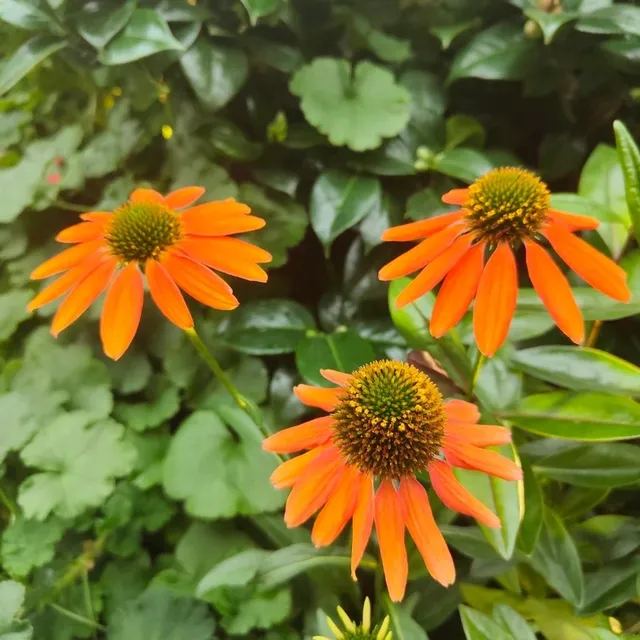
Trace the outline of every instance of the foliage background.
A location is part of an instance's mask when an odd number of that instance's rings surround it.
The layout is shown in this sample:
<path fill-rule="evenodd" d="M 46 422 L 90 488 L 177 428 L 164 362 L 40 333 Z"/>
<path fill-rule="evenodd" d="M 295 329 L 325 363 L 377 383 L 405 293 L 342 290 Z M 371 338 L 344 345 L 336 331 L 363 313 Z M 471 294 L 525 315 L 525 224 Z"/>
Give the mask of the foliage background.
<path fill-rule="evenodd" d="M 610 0 L 76 0 L 2 0 L 0 4 L 0 416 L 1 535 L 0 638 L 50 640 L 85 638 L 196 640 L 233 637 L 293 640 L 328 631 L 323 615 L 340 603 L 356 617 L 365 594 L 373 597 L 377 616 L 389 613 L 397 640 L 434 638 L 587 640 L 606 640 L 640 631 L 638 607 L 640 524 L 638 509 L 640 410 L 640 257 L 631 222 L 640 238 L 640 206 L 633 196 L 634 165 L 625 172 L 615 148 L 611 122 L 619 118 L 637 138 L 640 126 L 640 7 Z M 594 215 L 604 223 L 588 239 L 627 268 L 634 300 L 621 306 L 573 281 L 597 348 L 569 348 L 530 289 L 522 291 L 509 342 L 481 373 L 477 394 L 487 417 L 510 423 L 526 474 L 523 487 L 466 474 L 465 482 L 500 514 L 504 529 L 493 534 L 433 503 L 449 544 L 455 549 L 459 580 L 446 591 L 427 576 L 413 548 L 409 594 L 402 606 L 383 598 L 374 545 L 356 584 L 347 575 L 348 538 L 330 550 L 314 551 L 306 530 L 286 530 L 279 514 L 285 496 L 267 485 L 275 460 L 261 451 L 244 416 L 212 380 L 183 336 L 148 305 L 136 344 L 118 364 L 105 360 L 97 343 L 96 309 L 56 342 L 48 335 L 49 306 L 31 318 L 24 309 L 35 289 L 27 274 L 56 250 L 52 237 L 83 210 L 117 207 L 134 187 L 147 184 L 164 191 L 188 184 L 204 185 L 210 200 L 232 196 L 250 204 L 269 224 L 250 238 L 274 254 L 268 285 L 234 283 L 243 305 L 231 315 L 198 310 L 198 325 L 243 392 L 262 407 L 271 430 L 293 424 L 303 413 L 290 388 L 300 380 L 318 384 L 321 366 L 349 370 L 378 357 L 411 358 L 436 376 L 449 395 L 464 389 L 474 355 L 469 322 L 438 342 L 425 329 L 433 299 L 429 295 L 401 312 L 391 309 L 375 271 L 396 252 L 380 245 L 379 233 L 392 224 L 443 213 L 440 195 L 504 163 L 531 167 L 552 185 L 556 207 Z M 434 371 L 434 357 L 448 373 Z"/>

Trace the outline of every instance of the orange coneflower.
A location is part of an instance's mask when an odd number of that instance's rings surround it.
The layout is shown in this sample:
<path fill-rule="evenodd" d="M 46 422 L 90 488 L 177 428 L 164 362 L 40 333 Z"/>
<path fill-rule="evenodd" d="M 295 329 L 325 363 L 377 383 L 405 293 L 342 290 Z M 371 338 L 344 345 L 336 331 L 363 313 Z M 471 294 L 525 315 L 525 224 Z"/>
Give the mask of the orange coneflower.
<path fill-rule="evenodd" d="M 143 306 L 143 272 L 153 300 L 165 316 L 182 329 L 192 329 L 194 324 L 180 289 L 204 304 L 216 309 L 231 310 L 239 305 L 228 284 L 209 267 L 224 273 L 250 280 L 265 282 L 268 275 L 257 265 L 272 260 L 269 252 L 238 239 L 227 236 L 261 228 L 265 223 L 263 219 L 249 215 L 250 207 L 231 199 L 212 202 L 189 208 L 206 191 L 200 187 L 184 187 L 164 196 L 152 189 L 137 189 L 131 195 L 129 201 L 113 212 L 98 211 L 81 214 L 83 221 L 59 232 L 57 241 L 75 245 L 50 259 L 32 271 L 31 279 L 42 279 L 65 273 L 33 298 L 28 308 L 32 311 L 66 294 L 52 321 L 51 332 L 56 336 L 83 314 L 102 292 L 108 288 L 100 323 L 100 332 L 105 354 L 116 360 L 124 354 L 137 331 Z"/>
<path fill-rule="evenodd" d="M 434 337 L 441 337 L 460 320 L 475 297 L 473 324 L 478 349 L 486 356 L 492 356 L 504 342 L 516 307 L 518 282 L 514 250 L 520 242 L 524 243 L 527 267 L 532 284 L 558 327 L 576 344 L 584 339 L 584 322 L 567 279 L 539 240 L 546 239 L 561 259 L 590 285 L 617 301 L 628 301 L 631 296 L 623 269 L 571 232 L 595 229 L 599 221 L 590 217 L 550 209 L 550 192 L 546 185 L 533 173 L 517 168 L 506 167 L 492 170 L 465 189 L 454 189 L 443 196 L 443 202 L 462 206 L 459 211 L 388 229 L 381 238 L 387 241 L 422 240 L 418 245 L 386 265 L 378 272 L 381 280 L 391 280 L 421 270 L 420 274 L 397 296 L 396 305 L 401 307 L 424 295 L 444 279 L 433 310 L 429 329 Z M 494 250 L 485 265 L 486 249 Z"/>
<path fill-rule="evenodd" d="M 472 469 L 510 480 L 521 479 L 521 471 L 517 464 L 484 447 L 508 443 L 511 434 L 505 427 L 478 425 L 479 413 L 474 405 L 461 400 L 444 401 L 438 389 L 427 375 L 411 365 L 392 361 L 376 361 L 348 374 L 327 370 L 320 373 L 339 387 L 321 388 L 301 384 L 293 390 L 305 405 L 325 410 L 331 414 L 279 432 L 266 439 L 263 446 L 266 450 L 279 453 L 307 452 L 281 464 L 270 478 L 276 488 L 293 487 L 287 501 L 284 519 L 289 528 L 301 525 L 321 508 L 311 533 L 315 546 L 328 545 L 336 539 L 350 519 L 353 523 L 351 565 L 353 577 L 367 545 L 375 521 L 385 578 L 392 601 L 400 601 L 404 594 L 408 570 L 405 543 L 405 528 L 409 531 L 432 576 L 446 587 L 454 582 L 455 570 L 451 555 L 432 514 L 426 491 L 416 477 L 419 472 L 428 471 L 434 489 L 445 505 L 462 513 L 470 515 L 490 527 L 500 527 L 499 519 L 456 480 L 452 466 Z"/>

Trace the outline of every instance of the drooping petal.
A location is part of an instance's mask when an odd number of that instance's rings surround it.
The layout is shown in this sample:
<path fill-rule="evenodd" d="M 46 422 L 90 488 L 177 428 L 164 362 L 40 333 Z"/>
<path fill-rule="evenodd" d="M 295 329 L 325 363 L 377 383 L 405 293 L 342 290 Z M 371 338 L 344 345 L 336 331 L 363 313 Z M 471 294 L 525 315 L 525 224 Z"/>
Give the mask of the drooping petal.
<path fill-rule="evenodd" d="M 133 191 L 130 196 L 129 200 L 132 202 L 161 203 L 164 203 L 164 197 L 158 192 L 152 189 L 144 188 L 140 188 Z"/>
<path fill-rule="evenodd" d="M 57 274 L 68 270 L 74 267 L 87 258 L 101 249 L 105 243 L 101 240 L 97 240 L 75 245 L 65 250 L 49 259 L 40 265 L 31 273 L 30 278 L 34 280 L 44 279 Z"/>
<path fill-rule="evenodd" d="M 462 466 L 462 468 L 469 468 L 489 474 L 502 479 L 514 481 L 522 479 L 522 470 L 517 464 L 492 450 L 479 448 L 445 436 L 443 448 L 447 460 L 455 466 Z"/>
<path fill-rule="evenodd" d="M 86 277 L 76 285 L 62 302 L 54 316 L 51 327 L 51 332 L 55 337 L 83 314 L 108 285 L 117 267 L 117 261 L 112 258 L 104 261 Z"/>
<path fill-rule="evenodd" d="M 422 239 L 439 231 L 462 218 L 463 214 L 460 210 L 452 213 L 441 215 L 411 223 L 404 224 L 387 229 L 380 238 L 384 241 L 402 242 Z"/>
<path fill-rule="evenodd" d="M 322 507 L 332 493 L 344 470 L 345 466 L 336 447 L 331 447 L 320 454 L 307 468 L 303 475 L 298 479 L 287 500 L 285 509 L 284 520 L 288 527 L 296 527 L 303 523 Z"/>
<path fill-rule="evenodd" d="M 82 213 L 79 217 L 83 220 L 93 222 L 97 222 L 103 224 L 110 221 L 113 215 L 113 212 L 103 211 L 92 211 L 90 212 Z"/>
<path fill-rule="evenodd" d="M 465 235 L 456 239 L 450 246 L 426 266 L 422 270 L 418 275 L 398 296 L 395 301 L 396 308 L 401 308 L 421 297 L 433 289 L 462 258 L 469 249 L 472 238 L 470 235 Z"/>
<path fill-rule="evenodd" d="M 151 296 L 155 304 L 168 319 L 180 328 L 186 330 L 194 327 L 194 322 L 181 292 L 169 273 L 160 263 L 153 259 L 149 259 L 145 266 L 145 272 Z"/>
<path fill-rule="evenodd" d="M 281 489 L 293 486 L 304 473 L 313 460 L 326 450 L 326 447 L 318 447 L 284 462 L 277 467 L 270 477 L 271 484 L 277 489 Z"/>
<path fill-rule="evenodd" d="M 491 528 L 497 528 L 501 526 L 500 520 L 492 511 L 465 488 L 456 478 L 450 465 L 446 462 L 434 460 L 429 465 L 428 469 L 432 485 L 437 495 L 447 507 L 455 511 L 475 518 L 480 522 Z"/>
<path fill-rule="evenodd" d="M 454 189 L 449 191 L 442 196 L 442 201 L 448 204 L 457 205 L 463 205 L 468 198 L 468 188 L 464 188 L 460 189 Z"/>
<path fill-rule="evenodd" d="M 438 293 L 430 321 L 430 334 L 439 339 L 461 320 L 476 294 L 483 268 L 485 243 L 481 242 L 471 247 L 446 276 Z"/>
<path fill-rule="evenodd" d="M 493 446 L 505 444 L 511 442 L 511 434 L 510 430 L 504 427 L 496 425 L 475 424 L 462 422 L 448 421 L 445 427 L 445 433 L 469 444 L 481 447 Z"/>
<path fill-rule="evenodd" d="M 374 494 L 373 479 L 370 475 L 361 474 L 353 517 L 352 526 L 351 571 L 352 579 L 356 580 L 356 570 L 364 554 L 371 534 L 374 517 Z"/>
<path fill-rule="evenodd" d="M 331 545 L 340 534 L 354 513 L 361 475 L 355 467 L 347 466 L 328 500 L 316 518 L 312 531 L 312 542 L 317 547 Z"/>
<path fill-rule="evenodd" d="M 487 262 L 479 282 L 473 317 L 474 333 L 478 348 L 485 356 L 492 357 L 505 341 L 516 308 L 518 287 L 516 262 L 510 246 L 506 242 L 501 242 Z"/>
<path fill-rule="evenodd" d="M 254 262 L 243 258 L 241 252 L 220 251 L 215 242 L 232 238 L 190 237 L 181 240 L 179 247 L 190 258 L 207 266 L 230 275 L 257 282 L 267 282 L 268 274 Z"/>
<path fill-rule="evenodd" d="M 104 225 L 99 222 L 82 222 L 66 228 L 57 234 L 56 239 L 58 242 L 65 243 L 74 243 L 87 242 L 99 238 L 103 235 Z"/>
<path fill-rule="evenodd" d="M 322 409 L 328 412 L 332 411 L 338 403 L 342 395 L 342 389 L 332 389 L 316 387 L 304 384 L 300 384 L 293 388 L 294 393 L 302 403 L 308 406 Z"/>
<path fill-rule="evenodd" d="M 573 296 L 569 282 L 546 250 L 536 243 L 531 241 L 525 241 L 526 260 L 528 272 L 534 288 L 556 324 L 571 340 L 577 344 L 581 343 L 584 337 L 584 323 L 582 314 Z"/>
<path fill-rule="evenodd" d="M 315 447 L 327 441 L 331 436 L 333 432 L 332 426 L 334 419 L 330 416 L 320 417 L 290 428 L 284 429 L 270 436 L 264 440 L 262 446 L 264 450 L 279 453 L 291 453 Z"/>
<path fill-rule="evenodd" d="M 550 220 L 560 223 L 567 227 L 570 231 L 583 230 L 594 230 L 599 226 L 600 222 L 595 218 L 588 216 L 549 209 L 546 214 Z"/>
<path fill-rule="evenodd" d="M 321 369 L 320 374 L 327 380 L 343 388 L 347 386 L 350 382 L 353 376 L 350 374 L 345 373 L 329 369 Z"/>
<path fill-rule="evenodd" d="M 404 536 L 405 524 L 400 497 L 390 480 L 383 480 L 376 493 L 374 504 L 374 518 L 386 584 L 391 600 L 397 602 L 402 600 L 405 592 L 408 573 L 408 564 Z"/>
<path fill-rule="evenodd" d="M 162 257 L 161 262 L 177 285 L 192 297 L 204 304 L 213 308 L 223 310 L 233 310 L 240 304 L 233 294 L 230 287 L 225 281 L 203 265 L 188 258 L 176 254 L 168 253 Z"/>
<path fill-rule="evenodd" d="M 205 193 L 205 189 L 201 187 L 191 186 L 178 189 L 165 196 L 164 201 L 167 207 L 175 210 L 182 209 L 191 205 L 195 202 Z"/>
<path fill-rule="evenodd" d="M 418 549 L 430 573 L 435 580 L 447 588 L 455 581 L 455 567 L 452 556 L 441 532 L 434 518 L 425 489 L 415 478 L 405 478 L 400 482 L 399 494 L 403 502 L 406 526 Z"/>
<path fill-rule="evenodd" d="M 478 421 L 480 417 L 480 413 L 476 405 L 460 399 L 450 399 L 445 402 L 445 411 L 449 420 L 470 423 L 474 423 Z"/>
<path fill-rule="evenodd" d="M 100 334 L 105 354 L 116 361 L 124 354 L 130 345 L 137 331 L 140 322 L 143 306 L 144 292 L 142 276 L 136 263 L 130 262 L 127 266 L 120 270 L 107 292 L 100 320 Z"/>
<path fill-rule="evenodd" d="M 460 225 L 455 223 L 422 241 L 417 245 L 390 262 L 381 269 L 378 274 L 380 280 L 387 281 L 410 274 L 422 268 L 439 255 L 450 245 L 463 229 Z"/>
<path fill-rule="evenodd" d="M 549 241 L 560 258 L 587 283 L 611 298 L 627 303 L 632 296 L 626 282 L 626 272 L 614 262 L 583 240 L 575 236 L 560 224 L 550 224 L 542 233 Z"/>

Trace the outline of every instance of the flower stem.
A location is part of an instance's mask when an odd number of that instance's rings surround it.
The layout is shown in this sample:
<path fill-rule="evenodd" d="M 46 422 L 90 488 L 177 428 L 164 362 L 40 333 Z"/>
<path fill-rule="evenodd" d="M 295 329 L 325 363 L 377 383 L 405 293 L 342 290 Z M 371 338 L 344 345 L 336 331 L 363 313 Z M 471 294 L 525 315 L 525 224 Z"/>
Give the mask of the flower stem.
<path fill-rule="evenodd" d="M 602 320 L 596 320 L 593 324 L 590 331 L 585 344 L 586 347 L 594 347 L 598 338 L 603 322 Z"/>
<path fill-rule="evenodd" d="M 59 613 L 70 619 L 90 627 L 100 630 L 106 630 L 106 627 L 99 623 L 95 621 L 80 615 L 65 608 L 55 603 L 50 603 L 50 607 Z"/>
<path fill-rule="evenodd" d="M 1 486 L 0 488 L 0 501 L 6 508 L 10 512 L 11 516 L 15 518 L 19 515 L 19 510 L 17 506 L 13 500 L 7 494 Z"/>
<path fill-rule="evenodd" d="M 468 392 L 469 399 L 473 398 L 475 388 L 479 377 L 480 371 L 484 362 L 486 358 L 479 350 L 473 368 L 469 391 Z"/>
<path fill-rule="evenodd" d="M 65 201 L 61 199 L 57 199 L 53 205 L 61 209 L 81 213 L 87 213 L 93 210 L 89 207 Z"/>

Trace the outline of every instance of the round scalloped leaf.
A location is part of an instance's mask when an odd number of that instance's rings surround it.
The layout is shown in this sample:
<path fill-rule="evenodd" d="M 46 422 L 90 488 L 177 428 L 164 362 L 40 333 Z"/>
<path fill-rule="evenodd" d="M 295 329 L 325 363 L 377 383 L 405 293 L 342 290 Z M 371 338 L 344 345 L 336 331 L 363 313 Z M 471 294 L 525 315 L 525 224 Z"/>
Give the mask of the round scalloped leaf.
<path fill-rule="evenodd" d="M 347 146 L 356 152 L 377 148 L 385 138 L 395 136 L 407 125 L 410 115 L 410 96 L 407 90 L 397 84 L 391 72 L 367 61 L 360 62 L 354 69 L 347 61 L 331 58 L 319 58 L 295 72 L 290 84 L 290 91 L 301 98 L 301 107 L 306 119 L 321 132 L 328 136 L 331 143 L 337 146 Z"/>

